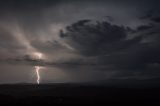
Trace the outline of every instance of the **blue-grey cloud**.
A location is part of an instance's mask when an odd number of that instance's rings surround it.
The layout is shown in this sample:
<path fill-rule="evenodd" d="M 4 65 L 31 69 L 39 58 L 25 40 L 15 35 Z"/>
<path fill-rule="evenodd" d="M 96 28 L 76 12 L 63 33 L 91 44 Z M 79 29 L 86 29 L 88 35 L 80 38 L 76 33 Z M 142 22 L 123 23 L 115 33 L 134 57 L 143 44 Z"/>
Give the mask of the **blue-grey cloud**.
<path fill-rule="evenodd" d="M 66 26 L 65 32 L 61 32 L 60 35 L 67 43 L 78 51 L 80 55 L 86 56 L 86 60 L 89 57 L 95 58 L 90 60 L 92 63 L 92 61 L 96 61 L 98 65 L 102 64 L 106 64 L 106 68 L 104 68 L 105 71 L 112 70 L 119 70 L 118 72 L 125 76 L 125 73 L 129 73 L 132 75 L 137 72 L 142 75 L 146 72 L 148 76 L 153 75 L 155 75 L 155 77 L 160 74 L 158 71 L 160 67 L 160 58 L 159 54 L 160 52 L 159 48 L 160 46 L 159 39 L 160 41 L 159 32 L 159 24 L 155 23 L 150 23 L 153 25 L 144 25 L 138 26 L 134 33 L 130 34 L 128 32 L 127 28 L 123 26 L 114 25 L 104 21 L 105 22 L 100 22 L 94 23 L 88 22 L 81 24 L 81 22 L 86 22 L 84 21 L 79 21 L 67 27 Z M 128 38 L 128 36 L 132 36 L 132 38 Z M 155 67 L 154 64 L 158 64 Z M 108 70 L 108 67 L 112 67 L 110 68 Z M 155 33 L 150 33 L 153 32 Z"/>

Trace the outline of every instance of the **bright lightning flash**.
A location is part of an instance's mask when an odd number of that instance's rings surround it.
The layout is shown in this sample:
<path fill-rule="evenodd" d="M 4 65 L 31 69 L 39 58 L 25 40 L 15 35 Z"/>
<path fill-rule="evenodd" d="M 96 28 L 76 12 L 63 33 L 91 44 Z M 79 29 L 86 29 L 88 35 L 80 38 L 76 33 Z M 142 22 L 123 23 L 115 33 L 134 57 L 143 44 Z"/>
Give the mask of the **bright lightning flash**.
<path fill-rule="evenodd" d="M 42 58 L 42 53 L 34 53 L 37 58 L 40 59 Z"/>
<path fill-rule="evenodd" d="M 39 72 L 40 68 L 39 66 L 35 66 L 36 73 L 37 77 L 37 84 L 41 83 L 40 82 L 40 76 Z"/>
<path fill-rule="evenodd" d="M 39 66 L 35 66 L 35 69 L 37 77 L 37 84 L 41 83 L 40 82 L 40 75 L 39 71 L 41 67 Z M 34 53 L 38 60 L 39 58 L 39 61 L 42 57 L 42 53 Z"/>

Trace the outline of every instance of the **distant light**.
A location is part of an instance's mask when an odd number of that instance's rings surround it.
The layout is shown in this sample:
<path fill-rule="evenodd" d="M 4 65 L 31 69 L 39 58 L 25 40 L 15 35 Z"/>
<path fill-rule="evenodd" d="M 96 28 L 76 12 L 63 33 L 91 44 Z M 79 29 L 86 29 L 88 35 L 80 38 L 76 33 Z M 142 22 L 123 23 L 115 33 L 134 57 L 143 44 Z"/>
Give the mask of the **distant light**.
<path fill-rule="evenodd" d="M 40 72 L 38 71 L 42 68 L 39 66 L 35 66 L 35 69 L 37 77 L 37 84 L 41 83 L 40 82 Z M 42 59 L 43 54 L 39 52 L 34 52 L 36 53 L 33 53 L 36 59 Z"/>
<path fill-rule="evenodd" d="M 43 54 L 38 52 L 33 54 L 37 57 L 35 58 L 41 59 L 43 55 L 41 55 Z"/>
<path fill-rule="evenodd" d="M 35 66 L 36 73 L 37 77 L 37 84 L 41 83 L 40 82 L 40 73 L 39 75 L 40 66 Z"/>

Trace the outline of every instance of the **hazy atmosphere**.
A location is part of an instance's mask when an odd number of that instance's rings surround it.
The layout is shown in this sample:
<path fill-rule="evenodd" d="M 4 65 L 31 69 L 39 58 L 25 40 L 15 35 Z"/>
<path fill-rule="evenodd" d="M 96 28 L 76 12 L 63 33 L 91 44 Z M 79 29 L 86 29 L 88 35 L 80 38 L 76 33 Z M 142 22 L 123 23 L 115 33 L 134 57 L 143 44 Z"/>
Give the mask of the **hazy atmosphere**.
<path fill-rule="evenodd" d="M 117 81 L 121 80 L 125 82 L 134 82 L 145 81 L 147 80 L 160 82 L 160 6 L 160 2 L 156 0 L 83 0 L 32 0 L 1 0 L 0 3 L 0 75 L 0 84 L 7 83 L 51 83 L 86 82 L 93 82 L 97 83 Z"/>

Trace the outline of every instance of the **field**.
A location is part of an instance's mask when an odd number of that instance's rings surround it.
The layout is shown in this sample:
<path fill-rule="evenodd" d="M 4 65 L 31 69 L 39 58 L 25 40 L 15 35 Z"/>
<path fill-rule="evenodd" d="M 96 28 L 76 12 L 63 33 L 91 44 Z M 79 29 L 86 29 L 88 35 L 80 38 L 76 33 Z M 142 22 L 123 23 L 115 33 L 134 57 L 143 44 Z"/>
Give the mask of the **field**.
<path fill-rule="evenodd" d="M 159 97 L 160 99 L 160 88 L 158 87 L 131 87 L 133 88 L 127 87 L 121 87 L 111 86 L 97 85 L 77 84 L 44 84 L 40 85 L 26 84 L 7 84 L 5 85 L 0 85 L 0 104 L 116 104 L 139 105 L 152 104 L 150 105 L 156 104 L 160 104 Z"/>

